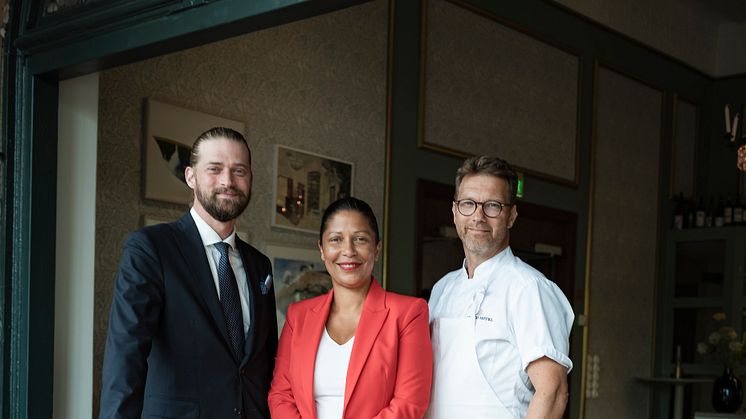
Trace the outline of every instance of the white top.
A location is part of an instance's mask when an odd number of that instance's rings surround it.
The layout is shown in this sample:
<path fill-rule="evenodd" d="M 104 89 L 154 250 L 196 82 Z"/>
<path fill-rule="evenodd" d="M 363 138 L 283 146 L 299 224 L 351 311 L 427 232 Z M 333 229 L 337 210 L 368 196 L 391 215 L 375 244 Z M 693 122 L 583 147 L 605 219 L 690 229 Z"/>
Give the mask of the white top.
<path fill-rule="evenodd" d="M 341 345 L 337 344 L 329 335 L 325 327 L 317 351 L 314 371 L 313 392 L 318 419 L 338 419 L 342 418 L 344 403 L 344 395 L 347 372 L 353 345 L 354 337 Z"/>
<path fill-rule="evenodd" d="M 573 364 L 568 356 L 569 350 L 569 336 L 574 317 L 571 306 L 560 289 L 536 270 L 513 255 L 509 247 L 475 268 L 473 279 L 468 279 L 465 262 L 461 269 L 448 273 L 434 285 L 429 303 L 431 324 L 437 318 L 475 318 L 475 347 L 481 371 L 502 404 L 517 417 L 524 418 L 534 389 L 525 371 L 529 363 L 544 356 L 552 359 L 570 370 Z M 452 382 L 453 387 L 462 383 Z M 447 383 L 449 378 L 440 378 Z"/>
<path fill-rule="evenodd" d="M 220 299 L 220 289 L 217 268 L 220 257 L 220 253 L 215 244 L 222 241 L 229 244 L 229 261 L 235 275 L 237 283 L 241 305 L 244 331 L 247 335 L 251 321 L 249 302 L 249 292 L 246 273 L 243 267 L 243 262 L 239 252 L 236 248 L 236 234 L 235 227 L 233 232 L 224 240 L 201 218 L 194 208 L 191 208 L 190 213 L 195 222 L 204 246 L 210 268 L 212 274 L 218 297 Z"/>

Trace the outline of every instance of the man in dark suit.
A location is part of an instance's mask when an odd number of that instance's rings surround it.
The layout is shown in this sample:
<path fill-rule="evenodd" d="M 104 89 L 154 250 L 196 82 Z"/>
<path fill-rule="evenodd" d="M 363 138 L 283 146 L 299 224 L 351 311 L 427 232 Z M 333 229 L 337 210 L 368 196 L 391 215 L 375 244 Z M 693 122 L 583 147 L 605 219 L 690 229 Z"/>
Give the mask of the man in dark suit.
<path fill-rule="evenodd" d="M 241 133 L 225 128 L 213 128 L 200 135 L 194 143 L 189 167 L 185 171 L 186 180 L 195 197 L 192 209 L 178 221 L 144 228 L 133 233 L 126 240 L 114 290 L 104 362 L 100 418 L 168 417 L 173 418 L 270 418 L 267 397 L 272 375 L 277 345 L 276 313 L 270 263 L 268 258 L 236 236 L 235 221 L 249 203 L 252 176 L 250 149 Z"/>

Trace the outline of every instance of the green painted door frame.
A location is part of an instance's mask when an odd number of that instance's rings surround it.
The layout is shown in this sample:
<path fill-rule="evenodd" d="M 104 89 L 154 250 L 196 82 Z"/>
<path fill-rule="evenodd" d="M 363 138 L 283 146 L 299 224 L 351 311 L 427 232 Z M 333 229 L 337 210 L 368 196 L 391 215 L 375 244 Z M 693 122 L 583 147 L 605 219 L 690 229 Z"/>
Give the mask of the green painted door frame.
<path fill-rule="evenodd" d="M 50 16 L 41 16 L 42 1 L 9 1 L 11 19 L 7 28 L 3 75 L 2 190 L 0 257 L 0 360 L 0 409 L 0 417 L 11 419 L 53 417 L 53 372 L 57 146 L 57 109 L 59 80 L 223 39 L 348 7 L 365 1 L 321 0 L 170 0 L 98 1 Z"/>

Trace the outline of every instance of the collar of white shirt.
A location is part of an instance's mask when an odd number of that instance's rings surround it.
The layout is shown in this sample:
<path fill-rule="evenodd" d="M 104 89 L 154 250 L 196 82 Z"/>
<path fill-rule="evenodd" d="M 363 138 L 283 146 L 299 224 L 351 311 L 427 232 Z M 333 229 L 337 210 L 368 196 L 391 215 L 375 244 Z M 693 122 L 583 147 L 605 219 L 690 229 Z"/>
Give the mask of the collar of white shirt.
<path fill-rule="evenodd" d="M 236 235 L 236 231 L 235 227 L 229 236 L 223 240 L 201 217 L 193 207 L 190 209 L 190 214 L 194 220 L 204 246 L 206 247 L 222 241 L 228 243 L 232 249 L 236 249 L 235 245 Z"/>
<path fill-rule="evenodd" d="M 492 273 L 500 266 L 513 260 L 513 255 L 510 247 L 509 246 L 497 254 L 478 265 L 475 269 L 472 281 L 476 283 L 489 280 L 492 276 Z M 467 261 L 464 259 L 461 270 L 460 276 L 468 278 L 466 266 Z"/>

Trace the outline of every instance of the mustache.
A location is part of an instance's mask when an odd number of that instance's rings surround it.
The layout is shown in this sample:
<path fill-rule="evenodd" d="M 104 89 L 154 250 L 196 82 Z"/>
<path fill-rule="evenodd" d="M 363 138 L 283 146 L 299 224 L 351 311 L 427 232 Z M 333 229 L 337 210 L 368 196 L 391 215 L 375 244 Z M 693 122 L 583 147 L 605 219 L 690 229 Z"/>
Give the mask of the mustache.
<path fill-rule="evenodd" d="M 213 195 L 222 194 L 222 193 L 231 192 L 236 194 L 242 197 L 246 196 L 245 195 L 242 191 L 234 187 L 224 187 L 222 188 L 215 188 L 213 191 Z"/>

